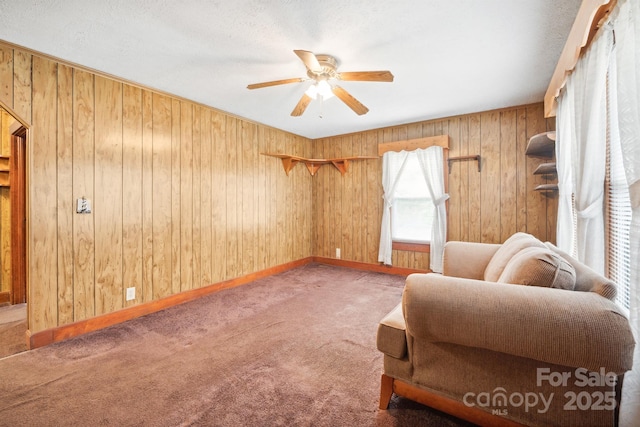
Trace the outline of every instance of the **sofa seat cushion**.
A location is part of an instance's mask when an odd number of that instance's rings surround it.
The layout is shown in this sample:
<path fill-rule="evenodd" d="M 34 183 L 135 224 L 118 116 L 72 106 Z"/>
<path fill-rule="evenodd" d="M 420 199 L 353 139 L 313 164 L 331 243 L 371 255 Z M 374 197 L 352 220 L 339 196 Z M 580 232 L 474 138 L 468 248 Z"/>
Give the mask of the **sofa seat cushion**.
<path fill-rule="evenodd" d="M 500 283 L 507 283 L 531 286 L 537 286 L 573 290 L 576 282 L 576 273 L 574 267 L 562 257 L 546 247 L 531 246 L 516 253 L 506 265 L 502 273 L 497 281 Z"/>
<path fill-rule="evenodd" d="M 378 326 L 377 337 L 377 346 L 378 350 L 389 356 L 399 359 L 404 358 L 407 353 L 406 326 L 402 310 L 402 304 L 400 303 L 388 314 L 381 320 Z"/>
<path fill-rule="evenodd" d="M 529 247 L 538 247 L 545 248 L 545 245 L 539 240 L 530 234 L 519 232 L 509 237 L 496 252 L 488 263 L 484 272 L 484 281 L 497 282 L 504 269 L 511 258 L 523 249 Z"/>

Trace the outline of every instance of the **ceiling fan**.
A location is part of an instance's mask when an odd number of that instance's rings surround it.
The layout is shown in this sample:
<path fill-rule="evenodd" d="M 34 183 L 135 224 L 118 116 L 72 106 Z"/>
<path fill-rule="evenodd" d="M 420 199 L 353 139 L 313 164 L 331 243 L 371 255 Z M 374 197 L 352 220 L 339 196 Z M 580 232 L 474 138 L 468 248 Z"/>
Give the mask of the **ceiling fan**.
<path fill-rule="evenodd" d="M 301 116 L 311 101 L 319 96 L 326 99 L 334 95 L 341 100 L 358 115 L 366 114 L 369 110 L 346 90 L 332 82 L 333 80 L 352 81 L 392 82 L 394 77 L 390 71 L 337 72 L 338 62 L 333 56 L 322 54 L 317 55 L 309 51 L 301 50 L 294 50 L 295 54 L 302 60 L 307 69 L 307 78 L 294 78 L 247 85 L 247 89 L 255 89 L 285 84 L 304 82 L 310 80 L 316 81 L 304 94 L 291 113 L 292 116 Z"/>

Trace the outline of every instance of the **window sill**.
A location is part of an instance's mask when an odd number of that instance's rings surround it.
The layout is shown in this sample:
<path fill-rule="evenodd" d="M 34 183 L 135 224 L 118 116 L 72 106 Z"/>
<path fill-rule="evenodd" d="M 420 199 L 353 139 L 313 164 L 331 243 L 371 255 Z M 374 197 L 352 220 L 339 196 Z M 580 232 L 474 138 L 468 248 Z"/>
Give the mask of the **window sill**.
<path fill-rule="evenodd" d="M 392 244 L 392 250 L 407 251 L 429 253 L 430 251 L 430 244 L 412 243 L 397 242 L 393 241 Z"/>

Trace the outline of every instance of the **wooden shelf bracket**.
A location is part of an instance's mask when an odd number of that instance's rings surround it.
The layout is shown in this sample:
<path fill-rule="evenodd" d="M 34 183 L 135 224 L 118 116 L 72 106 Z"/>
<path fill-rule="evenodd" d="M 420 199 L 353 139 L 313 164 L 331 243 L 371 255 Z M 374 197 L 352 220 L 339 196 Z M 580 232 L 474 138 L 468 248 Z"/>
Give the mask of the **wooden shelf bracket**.
<path fill-rule="evenodd" d="M 450 157 L 448 159 L 448 165 L 449 173 L 451 173 L 451 168 L 453 160 L 454 161 L 463 161 L 476 160 L 478 163 L 478 172 L 481 172 L 481 156 L 479 155 L 470 155 L 466 156 Z"/>

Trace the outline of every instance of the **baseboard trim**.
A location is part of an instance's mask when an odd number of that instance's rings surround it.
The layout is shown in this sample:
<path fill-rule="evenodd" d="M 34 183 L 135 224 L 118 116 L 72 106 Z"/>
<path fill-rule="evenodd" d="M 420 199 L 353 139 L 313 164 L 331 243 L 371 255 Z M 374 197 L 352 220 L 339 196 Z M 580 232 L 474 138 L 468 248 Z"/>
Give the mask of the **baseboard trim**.
<path fill-rule="evenodd" d="M 10 292 L 0 292 L 0 304 L 9 303 L 11 302 L 11 296 Z"/>
<path fill-rule="evenodd" d="M 312 257 L 314 262 L 330 265 L 345 267 L 355 269 L 367 271 L 384 273 L 388 274 L 404 276 L 415 273 L 427 273 L 429 270 L 423 270 L 400 267 L 390 266 L 379 264 L 375 264 L 353 261 L 331 258 L 314 256 L 316 257 Z"/>
<path fill-rule="evenodd" d="M 71 338 L 130 320 L 199 298 L 222 290 L 235 287 L 249 283 L 258 279 L 281 273 L 313 262 L 330 265 L 375 272 L 405 276 L 412 273 L 422 273 L 426 271 L 405 268 L 320 257 L 312 256 L 225 281 L 204 287 L 183 292 L 157 300 L 125 308 L 117 311 L 34 333 L 27 331 L 26 339 L 29 349 L 33 349 Z"/>

